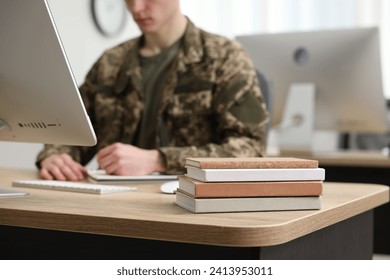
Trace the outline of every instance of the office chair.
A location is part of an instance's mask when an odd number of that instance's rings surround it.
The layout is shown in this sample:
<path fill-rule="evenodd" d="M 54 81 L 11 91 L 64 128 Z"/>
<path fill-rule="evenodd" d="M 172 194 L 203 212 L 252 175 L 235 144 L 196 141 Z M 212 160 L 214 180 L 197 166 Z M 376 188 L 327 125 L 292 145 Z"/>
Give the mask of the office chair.
<path fill-rule="evenodd" d="M 272 101 L 271 88 L 269 83 L 266 77 L 260 70 L 256 69 L 256 73 L 260 88 L 269 114 L 269 118 L 270 118 L 268 123 L 266 126 L 266 135 L 268 135 L 269 130 L 272 124 L 272 119 L 271 121 L 272 113 Z"/>

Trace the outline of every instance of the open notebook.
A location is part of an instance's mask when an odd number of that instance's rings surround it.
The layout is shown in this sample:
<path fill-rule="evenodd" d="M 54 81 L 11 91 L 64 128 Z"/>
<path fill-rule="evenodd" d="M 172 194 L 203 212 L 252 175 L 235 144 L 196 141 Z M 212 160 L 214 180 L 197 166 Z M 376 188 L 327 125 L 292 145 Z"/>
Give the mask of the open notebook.
<path fill-rule="evenodd" d="M 92 180 L 92 181 L 101 182 L 107 182 L 111 181 L 115 182 L 128 181 L 138 181 L 159 180 L 177 180 L 177 176 L 175 175 L 152 174 L 148 175 L 140 176 L 132 176 L 114 175 L 110 175 L 106 174 L 104 170 L 88 170 L 88 178 Z"/>

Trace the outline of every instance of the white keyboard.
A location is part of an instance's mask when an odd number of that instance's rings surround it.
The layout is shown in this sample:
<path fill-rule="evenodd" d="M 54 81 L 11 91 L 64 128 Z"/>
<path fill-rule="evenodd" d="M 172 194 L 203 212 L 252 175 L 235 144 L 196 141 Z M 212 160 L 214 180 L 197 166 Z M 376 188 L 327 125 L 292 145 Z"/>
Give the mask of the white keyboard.
<path fill-rule="evenodd" d="M 12 186 L 17 187 L 23 187 L 41 189 L 55 190 L 64 191 L 84 193 L 101 194 L 105 194 L 134 191 L 138 189 L 135 187 L 122 186 L 110 185 L 94 184 L 85 182 L 72 182 L 66 181 L 44 180 L 19 180 L 12 182 Z"/>

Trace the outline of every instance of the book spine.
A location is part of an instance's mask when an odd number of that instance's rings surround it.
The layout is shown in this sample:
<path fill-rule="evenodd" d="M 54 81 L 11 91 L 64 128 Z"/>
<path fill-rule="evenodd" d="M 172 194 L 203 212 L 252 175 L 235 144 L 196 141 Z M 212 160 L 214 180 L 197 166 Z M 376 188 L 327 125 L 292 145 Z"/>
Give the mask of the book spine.
<path fill-rule="evenodd" d="M 190 167 L 187 167 L 187 176 L 194 179 L 205 182 L 224 182 L 231 181 L 235 182 L 240 181 L 240 182 L 249 181 L 323 181 L 325 178 L 325 171 L 323 168 L 307 169 L 236 169 L 232 170 L 228 169 L 202 169 Z"/>
<path fill-rule="evenodd" d="M 213 162 L 211 161 L 201 161 L 187 160 L 184 166 L 189 166 L 198 168 L 203 169 L 261 169 L 284 168 L 318 168 L 318 162 L 316 161 L 268 161 L 260 162 L 252 161 L 254 162 L 246 161 L 238 162 L 232 161 L 228 161 L 224 162 L 218 161 Z"/>
<path fill-rule="evenodd" d="M 233 212 L 269 211 L 301 210 L 317 210 L 321 208 L 321 196 L 309 197 L 281 197 L 259 198 L 241 198 L 231 199 L 227 198 L 215 199 L 192 199 L 177 192 L 176 197 L 176 204 L 194 213 L 210 213 Z"/>
<path fill-rule="evenodd" d="M 322 194 L 323 189 L 322 182 L 318 181 L 298 181 L 296 182 L 266 182 L 266 184 L 261 184 L 243 183 L 238 185 L 236 184 L 210 183 L 193 185 L 192 187 L 185 184 L 180 184 L 179 188 L 186 192 L 191 194 L 195 197 L 199 198 L 226 197 L 260 197 L 283 196 L 317 196 Z"/>

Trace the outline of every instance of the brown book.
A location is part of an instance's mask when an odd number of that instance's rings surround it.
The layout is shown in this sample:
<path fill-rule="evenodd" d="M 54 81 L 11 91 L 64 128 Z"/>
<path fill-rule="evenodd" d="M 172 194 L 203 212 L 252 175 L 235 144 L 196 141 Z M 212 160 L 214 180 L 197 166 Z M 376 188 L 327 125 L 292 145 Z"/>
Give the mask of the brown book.
<path fill-rule="evenodd" d="M 288 196 L 318 196 L 322 194 L 323 188 L 323 181 L 277 181 L 269 182 L 271 181 L 248 182 L 202 182 L 183 175 L 178 177 L 179 181 L 179 189 L 197 198 L 237 197 L 265 197 Z"/>
<path fill-rule="evenodd" d="M 204 169 L 238 169 L 277 168 L 318 168 L 319 164 L 317 160 L 313 160 L 297 158 L 289 157 L 252 157 L 250 158 L 187 158 L 185 165 L 199 168 Z"/>

